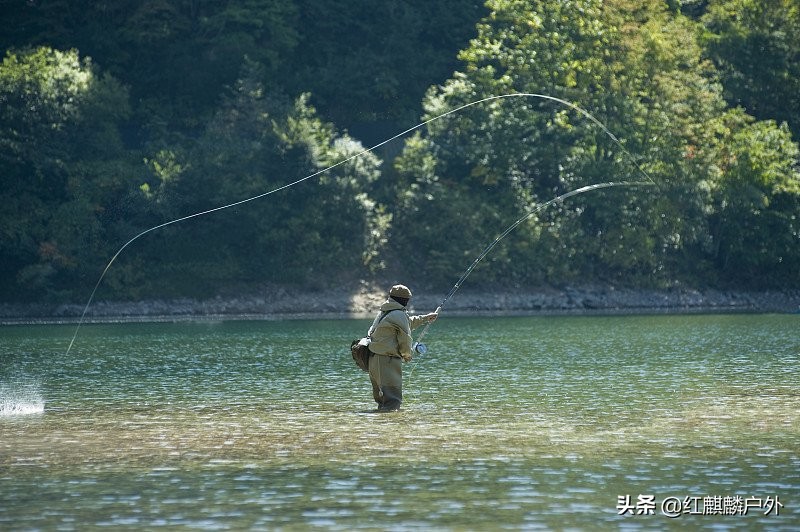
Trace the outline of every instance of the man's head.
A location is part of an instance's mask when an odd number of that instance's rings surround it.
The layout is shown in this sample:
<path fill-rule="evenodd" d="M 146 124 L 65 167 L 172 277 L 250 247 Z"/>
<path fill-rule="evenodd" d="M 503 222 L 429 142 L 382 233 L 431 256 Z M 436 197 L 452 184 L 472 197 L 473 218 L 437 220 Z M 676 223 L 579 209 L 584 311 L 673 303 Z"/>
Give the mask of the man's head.
<path fill-rule="evenodd" d="M 389 292 L 389 297 L 399 303 L 405 307 L 408 303 L 412 296 L 410 289 L 403 284 L 393 285 Z"/>

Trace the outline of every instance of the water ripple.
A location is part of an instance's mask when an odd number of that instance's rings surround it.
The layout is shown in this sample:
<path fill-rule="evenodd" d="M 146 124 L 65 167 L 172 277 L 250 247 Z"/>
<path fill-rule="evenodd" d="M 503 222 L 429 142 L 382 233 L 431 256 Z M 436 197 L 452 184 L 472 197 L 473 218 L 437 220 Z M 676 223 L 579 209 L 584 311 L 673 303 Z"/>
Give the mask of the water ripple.
<path fill-rule="evenodd" d="M 125 325 L 87 327 L 85 339 L 66 359 L 59 356 L 53 328 L 15 330 L 0 339 L 0 399 L 0 528 L 24 529 L 129 528 L 307 528 L 336 529 L 654 528 L 663 525 L 662 515 L 646 521 L 619 517 L 615 508 L 618 495 L 697 496 L 712 495 L 781 496 L 787 506 L 800 499 L 800 374 L 798 318 L 774 316 L 651 317 L 577 318 L 442 319 L 428 336 L 429 351 L 407 379 L 405 410 L 389 415 L 373 411 L 368 380 L 350 361 L 345 340 L 358 335 L 366 322 L 325 322 Z M 687 517 L 677 524 L 692 527 L 746 528 L 760 524 L 791 528 L 799 522 L 788 510 L 777 522 L 744 516 L 737 522 Z M 36 416 L 13 412 L 32 404 Z"/>

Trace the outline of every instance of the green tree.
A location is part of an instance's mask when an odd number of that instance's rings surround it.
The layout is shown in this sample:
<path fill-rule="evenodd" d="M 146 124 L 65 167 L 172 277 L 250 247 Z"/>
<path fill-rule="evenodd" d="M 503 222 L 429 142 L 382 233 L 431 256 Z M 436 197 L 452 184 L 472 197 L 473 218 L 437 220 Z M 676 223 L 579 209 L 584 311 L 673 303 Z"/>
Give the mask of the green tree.
<path fill-rule="evenodd" d="M 447 213 L 448 205 L 461 215 L 448 218 L 473 229 L 475 237 L 450 240 L 449 246 L 460 246 L 471 256 L 491 241 L 492 237 L 538 203 L 585 184 L 624 178 L 642 178 L 610 138 L 569 107 L 545 99 L 515 98 L 474 107 L 468 111 L 431 125 L 428 140 L 412 142 L 406 156 L 424 160 L 428 155 L 412 153 L 420 148 L 436 156 L 425 168 L 435 168 L 435 175 L 415 176 L 414 166 L 401 159 L 399 167 L 419 192 L 413 203 L 435 202 L 438 213 Z M 612 88 L 619 89 L 618 73 L 622 71 L 619 32 L 606 21 L 602 2 L 542 2 L 498 1 L 488 3 L 492 13 L 478 25 L 478 35 L 460 55 L 465 68 L 439 89 L 433 89 L 425 100 L 426 118 L 484 97 L 518 92 L 543 94 L 571 101 L 594 112 L 599 119 L 614 126 L 630 118 L 630 105 L 623 97 L 615 100 Z M 598 233 L 581 225 L 580 217 L 586 211 L 603 207 L 582 198 L 544 212 L 493 253 L 491 268 L 482 273 L 486 278 L 535 282 L 576 277 L 583 262 L 573 260 Z M 430 184 L 447 183 L 471 206 L 450 203 L 450 198 Z M 407 234 L 425 233 L 408 227 Z M 405 223 L 398 214 L 398 225 Z"/>
<path fill-rule="evenodd" d="M 492 0 L 483 7 L 472 1 L 390 3 L 246 0 L 227 4 L 205 0 L 95 2 L 1 0 L 7 18 L 0 44 L 8 52 L 0 70 L 0 191 L 5 207 L 0 217 L 0 272 L 3 297 L 59 296 L 66 290 L 83 293 L 119 246 L 138 233 L 161 222 L 250 197 L 318 171 L 363 149 L 342 127 L 376 142 L 410 123 L 421 93 L 461 63 L 461 69 L 423 98 L 426 119 L 481 98 L 513 92 L 545 93 L 588 109 L 622 140 L 625 150 L 578 111 L 550 100 L 514 98 L 487 102 L 437 122 L 407 141 L 403 155 L 389 168 L 372 156 L 359 158 L 273 196 L 153 233 L 127 250 L 107 275 L 108 297 L 142 297 L 166 291 L 204 294 L 237 283 L 247 286 L 266 280 L 307 284 L 323 277 L 352 278 L 386 267 L 389 274 L 424 272 L 426 280 L 450 283 L 496 235 L 538 203 L 588 183 L 644 178 L 626 152 L 659 184 L 658 188 L 612 189 L 575 197 L 530 219 L 489 255 L 474 279 L 509 284 L 590 280 L 650 283 L 728 283 L 757 278 L 764 284 L 798 284 L 798 154 L 788 131 L 796 131 L 797 6 L 786 0 L 762 3 L 739 0 Z"/>
<path fill-rule="evenodd" d="M 800 37 L 800 7 L 796 0 L 717 0 L 711 2 L 703 20 L 707 29 L 705 40 L 708 53 L 720 70 L 727 100 L 734 106 L 741 106 L 750 114 L 760 119 L 772 119 L 778 122 L 787 122 L 796 139 L 800 137 Z"/>
<path fill-rule="evenodd" d="M 123 148 L 117 129 L 128 113 L 127 92 L 114 78 L 97 73 L 89 58 L 81 58 L 76 50 L 62 51 L 42 47 L 7 54 L 0 69 L 0 200 L 5 206 L 0 217 L 3 293 L 41 295 L 54 292 L 66 283 L 78 281 L 86 268 L 97 265 L 97 256 L 115 222 L 114 204 L 130 185 L 131 157 Z"/>
<path fill-rule="evenodd" d="M 226 285 L 243 287 L 265 282 L 277 282 L 316 286 L 327 281 L 358 278 L 370 266 L 379 267 L 375 260 L 385 239 L 384 234 L 388 219 L 383 210 L 368 194 L 369 184 L 377 178 L 379 161 L 369 153 L 272 195 L 163 231 L 149 247 L 160 256 L 164 279 L 153 279 L 165 289 L 184 293 L 206 293 Z M 195 149 L 189 153 L 190 164 L 169 159 L 158 166 L 182 169 L 167 181 L 153 177 L 143 191 L 167 199 L 172 213 L 200 212 L 253 197 L 293 182 L 352 157 L 363 149 L 359 143 L 321 120 L 304 95 L 294 101 L 269 92 L 263 82 L 264 71 L 258 63 L 248 61 L 238 82 L 229 90 Z"/>
<path fill-rule="evenodd" d="M 776 127 L 774 123 L 766 121 L 756 122 L 740 110 L 733 110 L 725 117 L 730 133 L 718 147 L 722 166 L 712 183 L 714 200 L 710 216 L 711 230 L 714 244 L 713 255 L 721 276 L 729 282 L 738 284 L 745 283 L 755 286 L 796 286 L 800 278 L 800 176 L 797 163 L 800 152 L 787 127 Z"/>
<path fill-rule="evenodd" d="M 315 105 L 325 116 L 344 127 L 363 126 L 370 124 L 378 124 L 377 141 L 397 132 L 396 122 L 409 126 L 414 123 L 421 98 L 429 85 L 449 75 L 457 65 L 455 54 L 473 34 L 475 22 L 485 10 L 478 1 L 468 0 L 377 2 L 369 0 L 308 0 L 297 3 L 298 19 L 298 46 L 283 65 L 282 73 L 289 93 L 310 91 Z"/>
<path fill-rule="evenodd" d="M 660 2 L 539 1 L 501 0 L 488 3 L 492 13 L 478 25 L 478 36 L 460 56 L 465 68 L 441 87 L 432 89 L 425 100 L 426 119 L 480 98 L 509 93 L 537 93 L 562 98 L 589 110 L 622 140 L 658 188 L 613 190 L 579 196 L 539 215 L 493 252 L 490 268 L 475 273 L 490 281 L 533 282 L 587 279 L 645 283 L 721 281 L 709 272 L 719 265 L 714 249 L 718 238 L 709 225 L 720 220 L 708 218 L 728 180 L 725 146 L 745 146 L 736 139 L 747 138 L 759 142 L 755 149 L 764 152 L 763 168 L 790 168 L 793 155 L 774 146 L 792 146 L 774 124 L 741 120 L 733 127 L 713 65 L 703 59 L 696 23 Z M 427 137 L 415 136 L 398 162 L 406 203 L 394 215 L 399 247 L 406 255 L 413 249 L 431 249 L 428 254 L 416 252 L 416 267 L 444 273 L 448 261 L 468 262 L 458 251 L 474 257 L 493 237 L 536 204 L 589 183 L 645 179 L 623 149 L 581 114 L 550 100 L 512 98 L 486 103 L 430 125 Z M 749 168 L 748 180 L 763 180 L 761 168 Z M 786 222 L 782 239 L 791 241 L 792 223 Z M 437 243 L 436 234 L 458 234 Z M 791 211 L 778 214 L 779 219 L 792 220 Z M 782 205 L 792 205 L 791 192 Z"/>
<path fill-rule="evenodd" d="M 144 143 L 162 144 L 196 136 L 213 113 L 222 90 L 236 79 L 245 56 L 266 66 L 273 76 L 292 53 L 298 38 L 295 1 L 289 0 L 246 0 L 235 2 L 219 2 L 208 0 L 121 0 L 105 3 L 86 0 L 49 0 L 45 2 L 27 2 L 23 0 L 9 0 L 9 24 L 17 23 L 28 32 L 14 31 L 5 36 L 5 48 L 43 45 L 61 49 L 77 49 L 85 56 L 90 56 L 130 89 L 135 130 L 132 137 Z"/>

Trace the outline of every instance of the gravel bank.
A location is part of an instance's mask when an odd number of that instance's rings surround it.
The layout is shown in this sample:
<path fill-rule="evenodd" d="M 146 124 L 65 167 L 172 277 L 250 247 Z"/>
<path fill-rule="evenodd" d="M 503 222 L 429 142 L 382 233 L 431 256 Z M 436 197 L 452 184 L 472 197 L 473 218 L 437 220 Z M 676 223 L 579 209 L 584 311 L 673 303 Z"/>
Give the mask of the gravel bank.
<path fill-rule="evenodd" d="M 648 290 L 593 286 L 589 287 L 543 287 L 501 292 L 460 291 L 445 305 L 445 312 L 453 315 L 563 314 L 619 314 L 729 312 L 779 313 L 796 312 L 800 309 L 800 290 L 748 292 L 688 289 Z M 97 302 L 89 306 L 85 322 L 164 321 L 211 319 L 252 319 L 345 318 L 370 316 L 385 298 L 385 289 L 363 284 L 351 290 L 330 290 L 313 293 L 276 289 L 241 296 L 203 300 L 191 299 L 155 300 L 132 302 Z M 73 323 L 79 320 L 84 308 L 81 304 L 54 305 L 40 304 L 0 304 L 0 324 L 29 323 Z M 418 290 L 411 304 L 416 311 L 425 312 L 435 309 L 445 297 L 444 293 L 422 293 Z"/>

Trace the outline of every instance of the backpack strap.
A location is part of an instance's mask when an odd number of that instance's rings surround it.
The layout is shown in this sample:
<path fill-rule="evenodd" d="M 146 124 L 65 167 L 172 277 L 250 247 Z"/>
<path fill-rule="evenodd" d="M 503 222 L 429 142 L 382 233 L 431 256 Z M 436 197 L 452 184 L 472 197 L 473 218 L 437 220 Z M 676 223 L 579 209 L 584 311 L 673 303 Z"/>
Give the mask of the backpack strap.
<path fill-rule="evenodd" d="M 383 312 L 377 317 L 368 331 L 367 337 L 371 339 L 371 336 L 374 332 L 380 322 L 391 312 L 395 310 L 400 310 L 398 309 L 394 309 L 389 311 Z"/>

